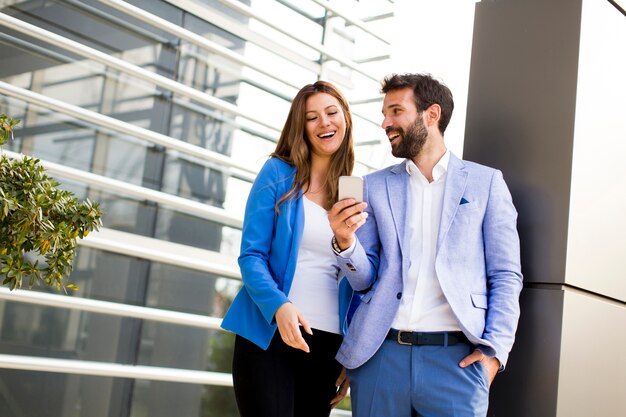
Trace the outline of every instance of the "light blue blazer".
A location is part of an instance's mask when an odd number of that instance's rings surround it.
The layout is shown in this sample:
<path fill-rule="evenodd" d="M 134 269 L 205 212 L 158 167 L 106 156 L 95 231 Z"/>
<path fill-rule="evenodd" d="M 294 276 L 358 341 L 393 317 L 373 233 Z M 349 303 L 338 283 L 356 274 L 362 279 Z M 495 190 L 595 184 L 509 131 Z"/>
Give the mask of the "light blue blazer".
<path fill-rule="evenodd" d="M 222 322 L 223 328 L 234 332 L 258 345 L 263 349 L 267 349 L 277 329 L 274 314 L 282 304 L 289 301 L 287 295 L 290 290 L 296 267 L 298 253 L 304 226 L 304 213 L 302 198 L 292 199 L 281 204 L 279 214 L 275 212 L 275 205 L 279 198 L 290 190 L 295 177 L 296 168 L 276 158 L 270 158 L 263 166 L 252 186 L 247 202 L 244 220 L 240 255 L 238 259 L 243 282 L 243 286 L 232 303 Z M 350 308 L 353 292 L 347 280 L 341 273 L 338 281 L 339 289 L 339 305 L 341 330 L 344 334 L 348 325 Z M 328 245 L 329 251 L 331 247 L 329 240 Z"/>
<path fill-rule="evenodd" d="M 497 357 L 504 367 L 513 343 L 519 316 L 519 296 L 522 286 L 519 239 L 516 227 L 517 214 L 510 194 L 500 171 L 462 160 L 451 154 L 447 174 L 440 227 L 437 239 L 435 269 L 443 292 L 465 335 L 487 355 Z M 399 307 L 409 267 L 409 232 L 407 213 L 409 178 L 405 162 L 365 176 L 365 199 L 368 203 L 368 220 L 357 232 L 357 244 L 350 258 L 336 257 L 354 289 L 362 294 L 362 299 L 336 358 L 347 368 L 352 369 L 360 366 L 373 356 L 383 342 Z"/>

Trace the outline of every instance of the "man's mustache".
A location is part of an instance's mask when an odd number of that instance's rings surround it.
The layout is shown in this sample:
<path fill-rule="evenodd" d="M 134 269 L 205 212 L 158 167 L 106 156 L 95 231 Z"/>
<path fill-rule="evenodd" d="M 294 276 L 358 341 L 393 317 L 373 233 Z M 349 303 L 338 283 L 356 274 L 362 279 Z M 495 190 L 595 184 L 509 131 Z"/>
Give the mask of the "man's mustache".
<path fill-rule="evenodd" d="M 401 134 L 403 133 L 403 129 L 401 128 L 393 127 L 389 127 L 385 129 L 387 135 L 388 135 L 393 132 L 395 132 Z"/>

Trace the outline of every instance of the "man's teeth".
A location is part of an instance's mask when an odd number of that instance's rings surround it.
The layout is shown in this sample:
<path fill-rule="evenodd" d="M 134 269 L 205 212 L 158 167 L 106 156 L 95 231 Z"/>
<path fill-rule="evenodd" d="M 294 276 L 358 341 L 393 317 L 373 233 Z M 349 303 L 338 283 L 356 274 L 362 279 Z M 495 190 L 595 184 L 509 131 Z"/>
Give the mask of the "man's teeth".
<path fill-rule="evenodd" d="M 400 136 L 399 134 L 394 134 L 396 135 L 392 135 L 388 136 L 389 140 L 392 141 Z"/>

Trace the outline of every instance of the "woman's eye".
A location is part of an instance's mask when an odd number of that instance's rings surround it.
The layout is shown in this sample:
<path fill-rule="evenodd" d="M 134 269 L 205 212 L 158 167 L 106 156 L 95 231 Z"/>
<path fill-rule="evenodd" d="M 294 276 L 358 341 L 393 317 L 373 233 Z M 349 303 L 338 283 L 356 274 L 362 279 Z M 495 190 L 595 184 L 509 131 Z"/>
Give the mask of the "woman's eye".
<path fill-rule="evenodd" d="M 317 117 L 310 117 L 312 118 L 307 118 L 307 121 L 313 121 L 317 119 Z"/>
<path fill-rule="evenodd" d="M 330 112 L 327 114 L 331 116 L 336 114 L 339 112 L 335 111 L 334 112 Z"/>

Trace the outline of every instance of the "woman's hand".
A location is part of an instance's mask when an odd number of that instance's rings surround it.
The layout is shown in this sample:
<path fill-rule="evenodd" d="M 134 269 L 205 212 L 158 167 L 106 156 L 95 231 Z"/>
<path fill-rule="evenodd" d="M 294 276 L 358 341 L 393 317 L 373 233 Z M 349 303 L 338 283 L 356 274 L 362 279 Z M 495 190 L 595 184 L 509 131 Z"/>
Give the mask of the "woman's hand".
<path fill-rule="evenodd" d="M 346 397 L 349 386 L 349 381 L 346 375 L 346 370 L 344 366 L 335 384 L 337 387 L 337 391 L 336 396 L 330 402 L 332 410 L 334 408 Z"/>
<path fill-rule="evenodd" d="M 313 334 L 309 324 L 295 306 L 292 303 L 288 302 L 280 306 L 276 312 L 275 317 L 281 337 L 285 344 L 294 348 L 309 353 L 310 351 L 309 347 L 302 336 L 299 326 L 301 325 L 306 332 L 311 335 Z"/>

